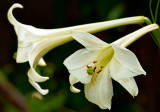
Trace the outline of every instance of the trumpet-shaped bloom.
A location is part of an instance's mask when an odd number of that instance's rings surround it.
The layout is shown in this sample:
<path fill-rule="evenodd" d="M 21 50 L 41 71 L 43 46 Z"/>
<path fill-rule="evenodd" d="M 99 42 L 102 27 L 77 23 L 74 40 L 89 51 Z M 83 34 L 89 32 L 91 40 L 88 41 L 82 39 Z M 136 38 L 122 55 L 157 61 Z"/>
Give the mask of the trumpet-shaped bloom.
<path fill-rule="evenodd" d="M 40 93 L 44 95 L 48 93 L 48 90 L 41 89 L 37 82 L 41 82 L 45 81 L 50 78 L 41 76 L 34 70 L 37 65 L 38 64 L 42 66 L 45 66 L 46 64 L 43 59 L 42 57 L 49 51 L 54 48 L 67 42 L 73 40 L 73 39 L 70 34 L 71 34 L 71 30 L 78 30 L 92 33 L 95 32 L 102 31 L 106 29 L 112 28 L 118 26 L 130 24 L 139 24 L 144 23 L 144 18 L 143 16 L 133 17 L 115 20 L 103 22 L 89 24 L 76 26 L 58 29 L 42 29 L 36 28 L 32 26 L 23 24 L 17 21 L 14 17 L 12 13 L 13 9 L 18 8 L 23 8 L 23 6 L 19 4 L 15 3 L 17 4 L 12 5 L 8 12 L 8 19 L 10 23 L 14 26 L 15 31 L 18 38 L 18 43 L 17 56 L 16 60 L 18 63 L 22 63 L 28 61 L 31 67 L 28 73 L 29 81 Z"/>
<path fill-rule="evenodd" d="M 141 36 L 148 32 L 158 28 L 158 26 L 154 24 L 152 24 L 134 32 L 110 44 L 107 43 L 90 34 L 83 32 L 76 31 L 72 31 L 72 35 L 75 40 L 82 44 L 85 48 L 79 50 L 70 56 L 64 61 L 64 65 L 66 66 L 69 71 L 70 75 L 69 80 L 70 80 L 71 88 L 70 86 L 71 91 L 77 93 L 81 91 L 73 86 L 73 85 L 78 82 L 85 84 L 84 89 L 85 95 L 88 100 L 98 105 L 100 108 L 105 109 L 110 109 L 111 107 L 111 101 L 113 94 L 112 80 L 110 79 L 113 79 L 122 85 L 132 96 L 136 96 L 138 93 L 138 88 L 135 81 L 133 77 L 143 74 L 145 75 L 146 73 L 141 66 L 138 60 L 133 52 L 125 48 L 127 46 Z"/>

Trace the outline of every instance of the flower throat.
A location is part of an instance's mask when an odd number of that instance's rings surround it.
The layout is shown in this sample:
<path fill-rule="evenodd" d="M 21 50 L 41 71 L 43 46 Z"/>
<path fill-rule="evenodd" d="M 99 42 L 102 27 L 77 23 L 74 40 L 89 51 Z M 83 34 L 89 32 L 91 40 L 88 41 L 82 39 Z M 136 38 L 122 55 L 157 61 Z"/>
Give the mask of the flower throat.
<path fill-rule="evenodd" d="M 104 67 L 109 63 L 114 54 L 114 49 L 110 46 L 102 50 L 92 63 L 89 65 L 87 65 L 87 71 L 88 75 L 91 75 L 98 74 L 103 71 Z"/>

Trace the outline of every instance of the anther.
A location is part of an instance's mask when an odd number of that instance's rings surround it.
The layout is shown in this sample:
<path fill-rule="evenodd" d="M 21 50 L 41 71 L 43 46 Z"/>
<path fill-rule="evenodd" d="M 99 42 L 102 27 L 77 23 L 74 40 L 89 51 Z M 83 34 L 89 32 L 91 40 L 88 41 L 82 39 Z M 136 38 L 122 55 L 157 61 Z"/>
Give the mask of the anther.
<path fill-rule="evenodd" d="M 96 68 L 95 66 L 93 71 L 95 72 L 95 71 L 97 67 Z"/>
<path fill-rule="evenodd" d="M 99 73 L 103 70 L 100 70 L 96 73 Z"/>
<path fill-rule="evenodd" d="M 88 66 L 87 64 L 87 68 L 92 68 L 92 66 Z"/>
<path fill-rule="evenodd" d="M 104 66 L 101 66 L 101 68 L 104 68 Z"/>
<path fill-rule="evenodd" d="M 98 62 L 96 61 L 93 62 L 94 64 Z"/>

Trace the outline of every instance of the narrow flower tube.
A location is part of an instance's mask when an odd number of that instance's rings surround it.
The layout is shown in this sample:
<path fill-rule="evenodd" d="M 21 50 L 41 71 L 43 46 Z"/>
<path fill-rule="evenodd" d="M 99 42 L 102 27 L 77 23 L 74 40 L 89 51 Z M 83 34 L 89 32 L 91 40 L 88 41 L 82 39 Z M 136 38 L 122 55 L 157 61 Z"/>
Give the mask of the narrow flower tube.
<path fill-rule="evenodd" d="M 73 39 L 70 34 L 72 30 L 77 30 L 86 32 L 93 33 L 120 26 L 124 25 L 135 24 L 142 24 L 145 22 L 143 16 L 131 17 L 120 19 L 102 22 L 88 24 L 76 26 L 69 27 L 57 29 L 44 29 L 36 28 L 32 26 L 23 24 L 17 21 L 14 17 L 12 13 L 13 9 L 18 8 L 22 8 L 24 7 L 20 4 L 17 3 L 12 5 L 8 12 L 8 19 L 10 23 L 14 26 L 15 31 L 18 38 L 18 42 L 17 57 L 16 59 L 17 63 L 22 63 L 28 61 L 31 67 L 28 73 L 29 80 L 34 87 L 42 94 L 44 95 L 48 93 L 48 90 L 44 90 L 39 86 L 37 82 L 43 82 L 49 79 L 48 77 L 44 77 L 39 75 L 35 70 L 37 64 L 44 66 L 46 65 L 45 61 L 43 60 L 43 56 L 49 51 L 54 48 L 58 46 L 73 40 Z"/>
<path fill-rule="evenodd" d="M 138 88 L 136 83 L 134 79 L 134 77 L 142 74 L 146 75 L 146 73 L 141 66 L 136 56 L 133 52 L 128 49 L 124 48 L 126 47 L 148 32 L 158 29 L 160 27 L 156 24 L 151 24 L 125 36 L 116 41 L 109 44 L 88 33 L 80 31 L 72 31 L 72 37 L 86 48 L 81 49 L 77 51 L 67 58 L 64 62 L 64 64 L 67 68 L 70 74 L 69 80 L 71 85 L 70 89 L 71 89 L 72 92 L 77 93 L 81 91 L 73 86 L 75 83 L 80 82 L 84 84 L 84 87 L 85 97 L 91 102 L 98 105 L 101 109 L 110 109 L 111 107 L 111 102 L 113 94 L 113 92 L 112 79 L 116 81 L 124 87 L 133 97 L 138 95 Z"/>
<path fill-rule="evenodd" d="M 126 47 L 128 46 L 135 41 L 141 37 L 145 34 L 159 28 L 160 27 L 156 24 L 152 24 L 150 25 L 149 25 L 138 30 L 127 35 L 122 38 L 121 38 L 113 43 L 116 44 L 117 44 L 121 46 Z"/>

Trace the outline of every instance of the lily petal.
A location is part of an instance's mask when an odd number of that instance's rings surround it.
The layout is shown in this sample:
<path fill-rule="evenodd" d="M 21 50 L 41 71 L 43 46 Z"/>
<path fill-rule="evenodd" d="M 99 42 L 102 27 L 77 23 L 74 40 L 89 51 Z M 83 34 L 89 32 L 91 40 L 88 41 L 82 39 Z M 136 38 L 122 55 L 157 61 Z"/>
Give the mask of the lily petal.
<path fill-rule="evenodd" d="M 108 109 L 106 108 L 110 109 L 111 107 L 111 101 L 113 94 L 113 90 L 111 78 L 109 74 L 108 68 L 106 68 L 105 72 L 101 72 L 103 73 L 96 75 L 98 74 L 95 74 L 93 75 L 91 83 L 85 85 L 85 95 L 87 99 L 91 102 L 96 104 L 102 109 Z"/>
<path fill-rule="evenodd" d="M 41 76 L 35 71 L 34 67 L 35 69 L 39 61 L 44 55 L 45 54 L 50 50 L 55 47 L 59 45 L 60 44 L 61 44 L 66 41 L 68 41 L 66 37 L 67 36 L 68 38 L 68 35 L 67 35 L 63 37 L 54 38 L 50 39 L 50 41 L 47 40 L 49 39 L 46 39 L 42 41 L 41 41 L 36 45 L 38 46 L 33 47 L 33 49 L 29 52 L 28 56 L 30 67 L 31 67 L 29 71 L 28 72 L 28 77 L 35 82 L 42 82 L 47 80 L 50 78 Z M 39 92 L 41 92 L 40 90 Z M 59 39 L 61 40 L 58 40 Z"/>
<path fill-rule="evenodd" d="M 135 78 L 125 78 L 127 79 L 122 79 L 118 81 L 133 97 L 136 96 L 137 96 L 138 92 L 138 88 L 136 83 L 134 79 Z"/>
<path fill-rule="evenodd" d="M 16 62 L 18 63 L 22 63 L 28 61 L 28 52 L 32 49 L 32 45 L 30 45 L 26 47 L 18 47 L 17 51 L 17 55 Z"/>
<path fill-rule="evenodd" d="M 46 66 L 46 64 L 43 58 L 41 58 L 38 63 L 38 65 L 42 66 Z"/>
<path fill-rule="evenodd" d="M 108 44 L 96 37 L 95 36 L 88 33 L 87 33 L 80 31 L 74 31 L 76 30 L 72 31 L 71 35 L 73 38 L 84 46 L 85 46 L 87 50 L 98 50 L 103 48 L 107 46 Z"/>
<path fill-rule="evenodd" d="M 86 84 L 90 82 L 92 77 L 92 75 L 88 75 L 87 71 L 87 67 L 86 66 L 84 67 L 70 71 L 69 71 L 71 75 L 72 75 L 79 81 L 84 84 Z"/>
<path fill-rule="evenodd" d="M 12 6 L 9 10 L 8 13 L 8 18 L 10 22 L 10 23 L 14 24 L 15 23 L 19 24 L 19 23 L 14 17 L 12 13 L 13 9 L 18 8 L 22 8 L 24 7 L 20 4 L 16 3 L 13 5 Z"/>
<path fill-rule="evenodd" d="M 111 44 L 114 50 L 114 55 L 111 61 L 110 62 L 109 66 L 110 68 L 111 77 L 115 80 L 117 81 L 123 79 L 132 77 L 143 74 L 147 74 L 146 73 L 141 66 L 138 60 L 133 52 L 127 49 L 117 45 L 113 44 Z"/>
<path fill-rule="evenodd" d="M 48 89 L 42 89 L 39 85 L 39 84 L 34 81 L 30 79 L 29 78 L 29 82 L 33 85 L 32 86 L 36 88 L 38 92 L 39 91 L 42 95 L 46 95 L 49 91 Z"/>
<path fill-rule="evenodd" d="M 81 49 L 77 51 L 64 60 L 64 63 L 63 63 L 67 68 L 69 70 L 73 70 L 86 66 L 90 63 L 92 63 L 92 62 L 97 55 L 98 55 L 100 51 L 89 51 L 85 49 Z"/>
<path fill-rule="evenodd" d="M 35 45 L 36 43 L 36 41 L 41 40 L 43 38 L 47 38 L 45 37 L 40 36 L 42 37 L 37 36 L 41 34 L 39 33 L 43 33 L 39 31 L 34 27 L 27 25 L 21 23 L 16 20 L 13 15 L 12 12 L 14 8 L 22 8 L 24 7 L 20 4 L 15 4 L 9 9 L 8 14 L 8 18 L 10 22 L 14 25 L 14 28 L 18 38 L 18 45 L 17 56 L 16 60 L 18 63 L 22 63 L 28 61 L 28 53 L 33 47 L 34 46 L 33 43 L 33 41 Z"/>
<path fill-rule="evenodd" d="M 45 77 L 41 76 L 36 72 L 32 66 L 31 67 L 28 72 L 28 77 L 32 80 L 36 82 L 43 82 L 49 79 L 49 77 Z"/>
<path fill-rule="evenodd" d="M 79 80 L 75 77 L 72 75 L 69 76 L 70 85 L 71 83 L 70 90 L 74 93 L 79 93 L 81 90 L 78 89 L 73 86 L 75 83 L 79 82 Z"/>

